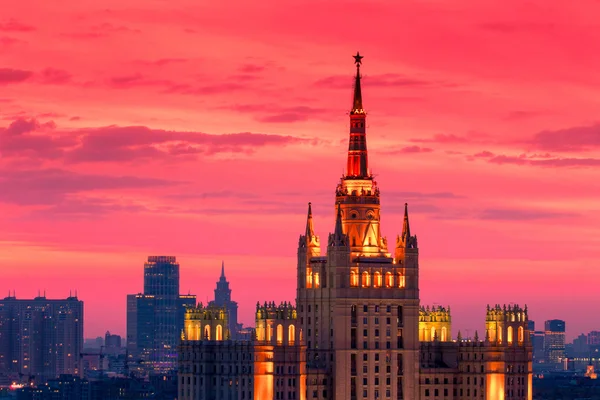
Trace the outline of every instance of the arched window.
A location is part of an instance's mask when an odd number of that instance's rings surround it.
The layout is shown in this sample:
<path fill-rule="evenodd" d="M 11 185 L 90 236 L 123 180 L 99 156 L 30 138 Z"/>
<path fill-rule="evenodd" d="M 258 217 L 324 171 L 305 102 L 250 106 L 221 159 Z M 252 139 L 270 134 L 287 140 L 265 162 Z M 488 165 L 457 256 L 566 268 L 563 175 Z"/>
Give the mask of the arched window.
<path fill-rule="evenodd" d="M 223 339 L 223 328 L 220 324 L 216 326 L 216 338 L 214 338 L 218 341 L 222 341 Z"/>
<path fill-rule="evenodd" d="M 502 327 L 498 327 L 497 330 L 497 339 L 498 343 L 502 343 L 503 339 L 502 334 Z"/>
<path fill-rule="evenodd" d="M 317 273 L 314 273 L 314 278 L 313 285 L 314 283 L 314 288 L 319 288 L 320 286 L 320 279 L 318 271 Z"/>
<path fill-rule="evenodd" d="M 405 278 L 404 274 L 400 273 L 399 272 L 397 277 L 398 281 L 398 287 L 400 288 L 404 288 L 405 286 Z"/>
<path fill-rule="evenodd" d="M 448 339 L 447 335 L 448 337 L 447 329 L 446 327 L 442 327 L 441 332 L 441 341 L 445 342 L 445 341 L 449 340 Z"/>
<path fill-rule="evenodd" d="M 277 327 L 277 344 L 282 344 L 283 342 L 283 326 L 282 324 L 278 324 Z"/>
<path fill-rule="evenodd" d="M 385 276 L 385 284 L 387 288 L 389 288 L 393 287 L 394 283 L 393 281 L 393 277 L 392 273 L 388 272 L 387 272 Z"/>
<path fill-rule="evenodd" d="M 365 270 L 362 274 L 362 287 L 369 287 L 370 285 L 370 276 L 368 272 L 366 271 Z"/>
<path fill-rule="evenodd" d="M 358 287 L 359 285 L 359 277 L 357 272 L 355 271 L 351 271 L 350 274 L 350 287 Z"/>
<path fill-rule="evenodd" d="M 194 339 L 192 340 L 201 340 L 201 325 L 199 321 L 195 326 L 195 332 L 193 333 Z"/>
<path fill-rule="evenodd" d="M 522 345 L 524 341 L 524 329 L 521 325 L 518 329 L 518 341 L 520 345 Z"/>
<path fill-rule="evenodd" d="M 267 339 L 266 337 L 267 342 L 271 342 L 272 338 L 272 326 L 268 324 L 267 325 L 267 330 L 266 328 L 267 334 Z"/>
<path fill-rule="evenodd" d="M 507 330 L 507 340 L 508 344 L 512 344 L 513 342 L 513 327 L 511 326 L 509 326 Z"/>
<path fill-rule="evenodd" d="M 379 288 L 382 286 L 382 276 L 380 272 L 378 271 L 377 270 L 374 274 L 374 287 Z"/>
<path fill-rule="evenodd" d="M 306 280 L 306 287 L 308 288 L 312 288 L 313 286 L 313 276 L 311 270 L 307 271 Z"/>
<path fill-rule="evenodd" d="M 208 325 L 206 325 L 204 329 L 204 339 L 206 340 L 210 340 L 210 326 Z"/>
<path fill-rule="evenodd" d="M 431 340 L 433 341 L 436 337 L 436 331 L 435 327 L 432 327 L 431 330 Z"/>
<path fill-rule="evenodd" d="M 294 343 L 295 341 L 295 326 L 292 324 L 290 324 L 288 328 L 288 342 L 290 345 Z"/>

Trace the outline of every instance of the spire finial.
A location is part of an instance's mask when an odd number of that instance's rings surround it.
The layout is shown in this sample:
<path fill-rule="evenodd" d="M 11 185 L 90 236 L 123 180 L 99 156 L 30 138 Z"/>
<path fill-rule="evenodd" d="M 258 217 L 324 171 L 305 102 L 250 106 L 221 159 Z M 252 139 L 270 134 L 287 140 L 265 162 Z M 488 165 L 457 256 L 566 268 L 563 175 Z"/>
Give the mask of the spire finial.
<path fill-rule="evenodd" d="M 341 206 L 338 202 L 337 209 L 336 222 L 334 234 L 339 238 L 343 236 L 342 219 Z"/>
<path fill-rule="evenodd" d="M 222 265 L 221 278 L 225 278 L 224 264 L 224 260 L 222 260 Z"/>

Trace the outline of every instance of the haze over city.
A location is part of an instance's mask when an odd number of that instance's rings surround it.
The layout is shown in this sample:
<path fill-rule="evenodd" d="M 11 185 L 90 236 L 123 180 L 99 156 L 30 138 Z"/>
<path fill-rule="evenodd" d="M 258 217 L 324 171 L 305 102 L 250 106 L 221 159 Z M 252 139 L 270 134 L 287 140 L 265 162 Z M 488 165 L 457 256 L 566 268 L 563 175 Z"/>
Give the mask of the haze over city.
<path fill-rule="evenodd" d="M 200 302 L 212 297 L 223 259 L 242 323 L 253 325 L 256 300 L 295 300 L 297 238 L 304 230 L 308 201 L 312 202 L 316 232 L 323 238 L 334 229 L 334 190 L 345 164 L 353 73 L 351 55 L 360 50 L 368 64 L 363 76 L 364 107 L 367 111 L 370 166 L 382 192 L 383 233 L 392 242 L 401 231 L 404 202 L 409 202 L 412 232 L 420 238 L 420 302 L 452 306 L 454 329 L 469 334 L 483 331 L 484 304 L 511 301 L 528 305 L 531 320 L 566 319 L 568 339 L 597 327 L 589 317 L 597 303 L 600 214 L 598 210 L 600 146 L 598 79 L 600 30 L 595 29 L 600 3 L 585 0 L 576 3 L 499 1 L 479 2 L 329 2 L 326 8 L 312 7 L 318 2 L 282 3 L 271 1 L 235 4 L 206 3 L 200 10 L 193 2 L 64 2 L 58 8 L 42 1 L 14 2 L 0 18 L 0 257 L 3 287 L 22 297 L 34 297 L 40 289 L 55 299 L 76 291 L 85 304 L 85 337 L 100 336 L 107 330 L 125 335 L 125 294 L 142 291 L 143 265 L 148 255 L 174 255 L 181 264 L 181 293 L 192 292 Z"/>

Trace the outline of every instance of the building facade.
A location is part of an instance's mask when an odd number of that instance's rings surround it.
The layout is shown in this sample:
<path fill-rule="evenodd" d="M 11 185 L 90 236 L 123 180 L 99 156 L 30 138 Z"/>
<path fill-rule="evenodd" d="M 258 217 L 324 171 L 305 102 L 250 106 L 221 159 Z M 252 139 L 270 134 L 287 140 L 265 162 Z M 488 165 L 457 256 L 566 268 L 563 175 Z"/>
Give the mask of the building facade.
<path fill-rule="evenodd" d="M 184 326 L 184 319 L 186 308 L 196 305 L 196 295 L 179 295 L 179 265 L 174 256 L 150 256 L 144 266 L 144 293 L 136 294 L 127 296 L 127 347 L 130 359 L 140 373 L 157 374 L 163 374 L 176 370 L 177 356 L 176 349 L 180 339 L 180 333 Z"/>
<path fill-rule="evenodd" d="M 201 304 L 195 308 L 189 309 L 186 315 L 185 326 L 179 351 L 179 363 L 178 384 L 179 400 L 201 400 L 304 399 L 306 391 L 305 353 L 297 323 L 297 310 L 289 303 L 276 304 L 272 302 L 256 306 L 256 336 L 251 340 L 234 341 L 229 339 L 228 325 L 226 308 L 213 305 L 205 307 Z"/>
<path fill-rule="evenodd" d="M 75 296 L 71 296 L 65 299 L 48 299 L 43 295 L 30 300 L 20 300 L 13 296 L 9 296 L 0 301 L 0 380 L 13 379 L 19 382 L 24 380 L 42 383 L 55 378 L 62 374 L 71 374 L 76 375 L 80 373 L 80 357 L 83 347 L 83 325 L 84 311 L 83 302 Z"/>
<path fill-rule="evenodd" d="M 380 190 L 369 168 L 366 135 L 366 113 L 363 107 L 360 72 L 362 56 L 356 54 L 353 101 L 350 113 L 350 131 L 346 170 L 335 190 L 334 228 L 323 244 L 315 231 L 311 203 L 309 203 L 305 232 L 299 239 L 297 255 L 297 284 L 293 347 L 283 339 L 287 333 L 284 322 L 265 325 L 257 308 L 256 340 L 244 343 L 253 363 L 241 382 L 253 379 L 252 392 L 229 383 L 230 390 L 221 397 L 214 392 L 195 392 L 193 385 L 206 380 L 206 366 L 194 368 L 192 360 L 218 360 L 208 369 L 217 372 L 212 383 L 220 379 L 218 371 L 236 371 L 219 360 L 234 360 L 236 342 L 217 344 L 183 340 L 179 359 L 186 363 L 180 371 L 180 394 L 191 400 L 221 398 L 252 399 L 336 399 L 340 400 L 445 398 L 450 399 L 531 399 L 532 369 L 527 309 L 516 306 L 487 308 L 485 337 L 466 340 L 452 337 L 450 307 L 421 307 L 419 297 L 419 250 L 417 238 L 410 230 L 408 207 L 405 203 L 403 226 L 395 241 L 390 244 L 381 233 Z M 277 390 L 281 371 L 273 364 L 259 368 L 256 359 L 276 360 L 277 349 L 287 353 L 286 346 L 292 351 L 289 359 L 298 359 L 298 368 L 290 370 L 301 372 L 295 377 L 305 390 L 285 392 Z M 262 353 L 256 344 L 264 340 L 271 344 Z M 239 382 L 235 372 L 223 382 Z M 264 376 L 263 371 L 270 371 L 272 378 Z M 266 356 L 272 347 L 275 355 Z"/>
<path fill-rule="evenodd" d="M 228 315 L 228 324 L 227 328 L 229 331 L 230 335 L 233 340 L 237 340 L 239 337 L 239 332 L 242 328 L 238 323 L 238 306 L 237 302 L 231 300 L 231 295 L 232 291 L 229 286 L 229 282 L 226 280 L 224 262 L 222 264 L 221 275 L 214 291 L 214 300 L 209 304 L 220 307 L 224 307 Z"/>
<path fill-rule="evenodd" d="M 566 325 L 564 320 L 549 320 L 545 321 L 544 344 L 545 362 L 551 364 L 559 364 L 565 356 L 565 339 Z"/>

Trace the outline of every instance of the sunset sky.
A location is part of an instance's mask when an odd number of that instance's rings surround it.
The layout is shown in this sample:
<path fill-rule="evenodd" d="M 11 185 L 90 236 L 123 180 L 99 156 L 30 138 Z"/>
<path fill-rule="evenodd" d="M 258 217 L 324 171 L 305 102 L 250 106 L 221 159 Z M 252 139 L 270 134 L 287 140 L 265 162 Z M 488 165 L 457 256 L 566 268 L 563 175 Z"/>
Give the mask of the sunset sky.
<path fill-rule="evenodd" d="M 298 236 L 303 233 L 308 202 L 312 201 L 317 233 L 324 239 L 334 226 L 334 190 L 345 165 L 354 68 L 352 54 L 363 53 L 363 98 L 367 113 L 370 164 L 382 193 L 382 231 L 392 243 L 401 230 L 403 204 L 408 201 L 412 231 L 419 237 L 421 303 L 452 306 L 454 335 L 482 334 L 486 303 L 526 303 L 539 330 L 546 319 L 566 319 L 568 338 L 600 327 L 598 320 L 600 261 L 600 1 L 559 1 L 481 0 L 259 1 L 69 0 L 28 0 L 3 3 L 0 23 L 0 294 L 15 290 L 18 298 L 32 297 L 45 288 L 48 298 L 66 297 L 73 289 L 85 303 L 85 337 L 111 332 L 125 335 L 126 294 L 142 291 L 143 264 L 148 255 L 176 255 L 181 265 L 181 292 L 197 294 L 202 302 L 212 298 L 222 259 L 244 323 L 253 324 L 256 300 L 294 301 Z"/>

